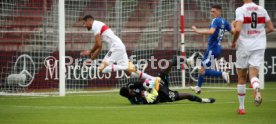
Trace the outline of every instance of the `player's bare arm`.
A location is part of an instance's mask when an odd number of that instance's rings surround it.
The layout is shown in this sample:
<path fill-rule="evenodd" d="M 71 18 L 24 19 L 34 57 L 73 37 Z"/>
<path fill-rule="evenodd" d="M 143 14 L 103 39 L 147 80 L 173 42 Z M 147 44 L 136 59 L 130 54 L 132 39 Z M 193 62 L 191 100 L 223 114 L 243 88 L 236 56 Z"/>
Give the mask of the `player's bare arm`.
<path fill-rule="evenodd" d="M 211 35 L 215 33 L 216 29 L 216 28 L 211 27 L 210 29 L 206 30 L 198 30 L 196 26 L 192 26 L 192 30 L 197 33 L 199 34 L 206 35 Z M 212 7 L 210 11 L 211 17 L 214 19 L 221 16 L 221 8 Z"/>
<path fill-rule="evenodd" d="M 102 48 L 102 43 L 100 34 L 99 34 L 95 36 L 95 43 L 92 49 L 90 54 L 92 55 L 90 56 L 92 61 L 93 60 L 99 55 L 99 54 Z"/>
<path fill-rule="evenodd" d="M 268 34 L 274 31 L 274 27 L 272 21 L 270 19 L 266 24 L 266 33 Z"/>
<path fill-rule="evenodd" d="M 215 32 L 215 28 L 211 28 L 207 30 L 198 30 L 196 26 L 192 26 L 192 30 L 197 33 L 199 34 L 206 35 L 211 35 Z"/>
<path fill-rule="evenodd" d="M 235 21 L 232 21 L 231 24 L 231 30 L 230 32 L 233 36 L 235 32 Z"/>
<path fill-rule="evenodd" d="M 95 44 L 92 48 L 91 50 L 85 50 L 80 53 L 81 56 L 88 56 L 92 58 L 92 56 L 93 56 L 95 55 L 92 53 L 96 53 L 94 52 L 100 48 L 98 47 L 103 45 L 99 45 Z M 96 36 L 95 38 L 96 44 L 98 40 L 99 41 L 100 40 L 101 42 L 101 39 L 97 39 L 101 37 L 100 36 Z"/>
<path fill-rule="evenodd" d="M 238 21 L 236 21 L 234 25 L 235 29 L 235 31 L 233 35 L 232 42 L 232 46 L 230 47 L 235 48 L 236 48 L 236 43 L 240 35 L 241 30 L 242 26 L 242 22 Z"/>

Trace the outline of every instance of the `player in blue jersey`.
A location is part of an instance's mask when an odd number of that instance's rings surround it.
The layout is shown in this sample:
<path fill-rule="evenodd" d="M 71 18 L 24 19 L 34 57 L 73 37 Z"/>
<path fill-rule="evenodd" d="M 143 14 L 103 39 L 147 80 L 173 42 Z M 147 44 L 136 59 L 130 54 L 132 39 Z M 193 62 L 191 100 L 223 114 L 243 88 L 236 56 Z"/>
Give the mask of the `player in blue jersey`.
<path fill-rule="evenodd" d="M 230 25 L 227 20 L 221 17 L 221 13 L 222 9 L 220 5 L 213 5 L 211 9 L 211 17 L 213 18 L 210 25 L 208 30 L 199 30 L 194 26 L 192 26 L 193 31 L 199 34 L 205 35 L 209 35 L 208 40 L 208 48 L 207 48 L 201 63 L 201 66 L 199 72 L 199 76 L 197 86 L 193 87 L 191 87 L 197 94 L 201 93 L 201 87 L 205 76 L 219 77 L 223 77 L 224 81 L 225 79 L 228 84 L 229 82 L 229 74 L 226 72 L 217 71 L 212 69 L 210 69 L 211 64 L 211 60 L 217 58 L 221 53 L 222 49 L 221 44 L 221 40 L 222 42 L 224 34 L 226 31 L 230 31 L 233 35 L 234 31 L 233 24 Z"/>

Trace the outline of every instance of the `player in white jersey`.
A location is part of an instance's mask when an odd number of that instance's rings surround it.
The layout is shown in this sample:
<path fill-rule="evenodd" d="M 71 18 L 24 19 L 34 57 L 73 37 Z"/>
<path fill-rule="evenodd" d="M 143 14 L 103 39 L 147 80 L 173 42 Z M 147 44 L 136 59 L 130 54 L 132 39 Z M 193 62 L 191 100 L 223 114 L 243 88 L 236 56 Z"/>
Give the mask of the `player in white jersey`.
<path fill-rule="evenodd" d="M 95 38 L 95 43 L 92 49 L 81 52 L 81 56 L 90 56 L 90 59 L 93 60 L 98 56 L 102 49 L 102 41 L 104 41 L 107 43 L 109 51 L 108 52 L 104 58 L 99 68 L 98 69 L 103 73 L 108 73 L 114 71 L 123 70 L 125 71 L 127 75 L 134 77 L 139 77 L 143 79 L 149 79 L 158 81 L 161 79 L 153 77 L 145 73 L 138 71 L 131 62 L 128 61 L 128 58 L 125 45 L 123 43 L 119 37 L 115 35 L 113 31 L 105 24 L 102 22 L 95 20 L 93 16 L 89 15 L 86 15 L 83 19 L 83 26 L 85 27 L 94 34 Z"/>
<path fill-rule="evenodd" d="M 261 104 L 262 100 L 260 92 L 260 81 L 258 78 L 259 68 L 264 59 L 264 55 L 266 47 L 266 34 L 272 32 L 273 32 L 274 28 L 269 16 L 266 10 L 262 7 L 257 5 L 250 0 L 244 0 L 244 5 L 236 9 L 235 32 L 233 37 L 232 48 L 236 48 L 236 65 L 238 76 L 238 82 L 237 89 L 239 101 L 239 107 L 237 112 L 242 115 L 246 113 L 244 107 L 244 99 L 246 91 L 246 87 L 247 71 L 249 68 L 249 78 L 252 85 L 254 89 L 254 93 L 255 105 L 259 106 Z"/>

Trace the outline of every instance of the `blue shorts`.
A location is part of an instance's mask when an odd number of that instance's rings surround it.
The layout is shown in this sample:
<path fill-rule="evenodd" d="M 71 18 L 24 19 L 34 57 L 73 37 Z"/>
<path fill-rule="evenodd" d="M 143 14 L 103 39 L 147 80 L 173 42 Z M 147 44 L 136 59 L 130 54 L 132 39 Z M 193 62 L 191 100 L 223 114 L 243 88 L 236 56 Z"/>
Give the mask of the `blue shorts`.
<path fill-rule="evenodd" d="M 211 67 L 212 61 L 214 61 L 214 59 L 218 58 L 221 53 L 222 49 L 221 46 L 218 46 L 210 48 L 208 47 L 206 50 L 204 56 L 202 60 L 202 65 L 204 68 Z"/>

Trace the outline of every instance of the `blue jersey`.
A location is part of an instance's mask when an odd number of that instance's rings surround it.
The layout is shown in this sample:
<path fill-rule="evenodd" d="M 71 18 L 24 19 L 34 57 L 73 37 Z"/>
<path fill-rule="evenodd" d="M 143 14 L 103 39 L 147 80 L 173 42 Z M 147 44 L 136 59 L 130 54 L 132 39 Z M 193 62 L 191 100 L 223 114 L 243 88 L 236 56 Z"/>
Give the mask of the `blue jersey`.
<path fill-rule="evenodd" d="M 225 31 L 231 31 L 231 27 L 227 20 L 221 17 L 218 17 L 213 19 L 209 27 L 210 28 L 214 28 L 215 30 L 215 32 L 211 35 L 208 38 L 208 47 L 205 52 L 202 62 L 202 65 L 206 68 L 211 66 L 211 57 L 213 56 L 215 58 L 219 57 L 219 56 L 221 53 L 221 42 L 223 39 L 223 38 Z"/>
<path fill-rule="evenodd" d="M 209 27 L 210 28 L 214 28 L 215 30 L 215 32 L 211 35 L 208 37 L 208 49 L 211 49 L 217 47 L 221 45 L 221 40 L 222 42 L 225 31 L 231 31 L 231 27 L 227 20 L 225 20 L 225 19 L 221 17 L 216 17 L 218 18 L 214 18 L 211 23 Z"/>

